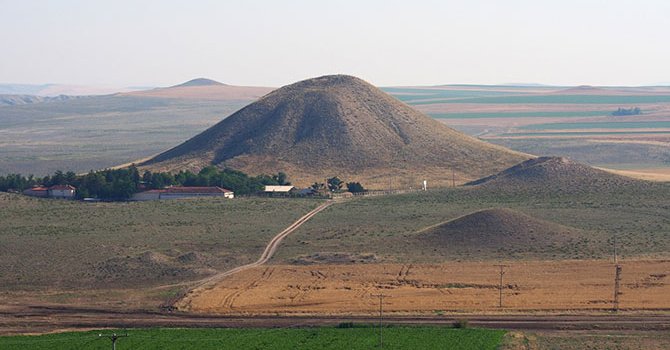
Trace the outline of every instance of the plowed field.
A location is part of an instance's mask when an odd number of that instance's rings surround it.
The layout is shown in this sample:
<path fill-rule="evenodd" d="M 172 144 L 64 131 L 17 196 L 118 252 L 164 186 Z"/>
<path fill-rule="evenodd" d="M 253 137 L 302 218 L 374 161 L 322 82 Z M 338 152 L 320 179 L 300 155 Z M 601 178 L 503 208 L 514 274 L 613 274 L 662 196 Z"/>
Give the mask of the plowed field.
<path fill-rule="evenodd" d="M 385 312 L 420 314 L 450 312 L 498 312 L 500 271 L 494 262 L 457 262 L 437 265 L 367 264 L 333 265 L 276 265 L 262 266 L 230 276 L 213 287 L 187 296 L 181 308 L 195 312 L 225 314 L 371 314 L 379 311 L 379 299 L 374 295 L 385 294 L 383 305 Z M 562 310 L 592 311 L 605 310 L 612 308 L 615 267 L 610 261 L 594 261 L 508 262 L 503 279 L 503 311 Z M 620 302 L 621 309 L 653 310 L 670 309 L 670 260 L 628 261 L 623 263 Z"/>

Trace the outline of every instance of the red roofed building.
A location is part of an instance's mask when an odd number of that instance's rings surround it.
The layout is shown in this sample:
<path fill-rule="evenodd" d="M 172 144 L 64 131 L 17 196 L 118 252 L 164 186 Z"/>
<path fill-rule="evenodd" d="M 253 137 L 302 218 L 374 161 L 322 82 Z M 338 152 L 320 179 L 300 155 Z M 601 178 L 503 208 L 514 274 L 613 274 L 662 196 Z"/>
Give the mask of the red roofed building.
<path fill-rule="evenodd" d="M 24 195 L 38 197 L 48 197 L 48 190 L 50 190 L 46 187 L 41 186 L 37 186 L 29 189 L 24 190 L 23 193 Z"/>
<path fill-rule="evenodd" d="M 25 195 L 37 197 L 46 197 L 66 199 L 73 199 L 75 196 L 76 188 L 70 185 L 56 185 L 49 187 L 39 186 L 24 190 L 23 193 Z"/>
<path fill-rule="evenodd" d="M 234 192 L 225 188 L 217 187 L 188 187 L 175 186 L 162 189 L 156 189 L 137 193 L 130 199 L 140 201 L 166 199 L 189 198 L 196 197 L 215 197 L 234 198 Z"/>

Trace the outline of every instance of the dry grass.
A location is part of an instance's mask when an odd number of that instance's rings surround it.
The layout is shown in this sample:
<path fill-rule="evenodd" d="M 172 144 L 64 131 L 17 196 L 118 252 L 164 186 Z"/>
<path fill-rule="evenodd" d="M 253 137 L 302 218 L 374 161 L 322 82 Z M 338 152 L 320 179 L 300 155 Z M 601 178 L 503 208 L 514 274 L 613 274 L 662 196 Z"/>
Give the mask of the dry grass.
<path fill-rule="evenodd" d="M 598 168 L 606 171 L 616 174 L 638 179 L 650 181 L 663 182 L 670 182 L 670 168 L 657 168 L 645 169 L 625 170 L 621 170 L 602 168 Z"/>
<path fill-rule="evenodd" d="M 382 293 L 388 295 L 384 307 L 388 312 L 427 314 L 439 311 L 452 312 L 497 312 L 499 271 L 493 262 L 456 262 L 436 265 L 369 264 L 296 266 L 280 265 L 261 267 L 232 276 L 213 288 L 188 297 L 190 311 L 209 313 L 232 314 L 298 314 L 302 313 L 337 314 L 369 314 L 377 311 L 378 303 L 371 295 Z M 608 310 L 612 304 L 614 266 L 610 261 L 543 261 L 509 262 L 504 279 L 504 311 Z M 628 261 L 623 263 L 621 307 L 627 309 L 649 310 L 667 309 L 670 304 L 670 260 Z"/>

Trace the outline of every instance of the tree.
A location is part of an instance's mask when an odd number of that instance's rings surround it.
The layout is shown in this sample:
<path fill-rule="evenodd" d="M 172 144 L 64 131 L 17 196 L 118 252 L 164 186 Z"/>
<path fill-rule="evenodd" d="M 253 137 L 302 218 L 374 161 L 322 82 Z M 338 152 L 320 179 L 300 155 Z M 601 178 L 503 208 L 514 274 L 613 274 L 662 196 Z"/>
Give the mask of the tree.
<path fill-rule="evenodd" d="M 348 191 L 352 193 L 360 193 L 365 192 L 365 190 L 363 186 L 358 182 L 350 182 L 346 184 Z"/>
<path fill-rule="evenodd" d="M 328 188 L 331 192 L 335 192 L 341 190 L 341 189 L 344 184 L 344 182 L 337 177 L 333 177 L 328 179 L 327 180 L 327 184 Z"/>
<path fill-rule="evenodd" d="M 283 173 L 284 172 L 280 172 L 276 175 L 273 175 L 273 179 L 277 182 L 278 185 L 291 185 L 291 183 L 287 181 L 288 177 L 287 174 Z"/>

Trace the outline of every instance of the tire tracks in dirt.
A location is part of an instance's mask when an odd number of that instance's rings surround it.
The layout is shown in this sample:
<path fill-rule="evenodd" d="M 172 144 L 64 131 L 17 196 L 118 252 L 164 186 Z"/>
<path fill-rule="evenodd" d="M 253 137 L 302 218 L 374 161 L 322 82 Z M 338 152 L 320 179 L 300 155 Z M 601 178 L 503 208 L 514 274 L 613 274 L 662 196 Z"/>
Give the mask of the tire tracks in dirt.
<path fill-rule="evenodd" d="M 224 279 L 234 274 L 260 266 L 268 262 L 275 253 L 283 239 L 292 233 L 317 214 L 332 205 L 335 201 L 329 200 L 301 217 L 270 240 L 265 249 L 257 261 L 228 270 L 202 280 L 196 284 L 196 286 L 186 293 L 184 297 L 173 304 L 177 309 L 186 310 L 190 308 L 191 299 L 198 296 L 204 290 L 213 288 L 218 283 Z M 228 296 L 224 297 L 223 304 L 232 307 L 234 300 L 245 290 L 252 288 L 254 284 L 259 282 L 259 279 L 249 284 Z M 266 270 L 263 275 L 268 271 Z"/>

